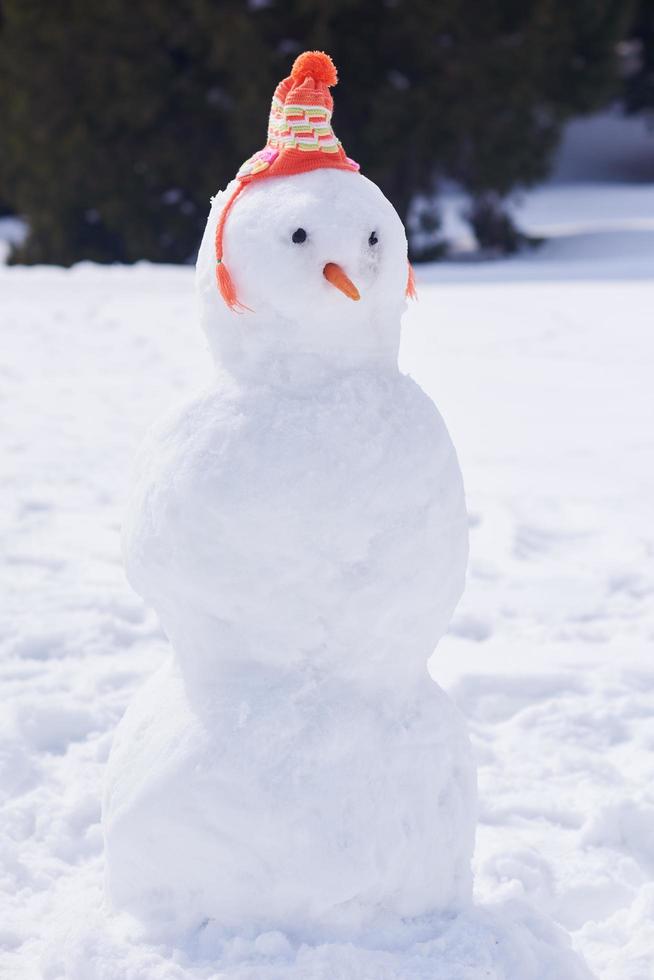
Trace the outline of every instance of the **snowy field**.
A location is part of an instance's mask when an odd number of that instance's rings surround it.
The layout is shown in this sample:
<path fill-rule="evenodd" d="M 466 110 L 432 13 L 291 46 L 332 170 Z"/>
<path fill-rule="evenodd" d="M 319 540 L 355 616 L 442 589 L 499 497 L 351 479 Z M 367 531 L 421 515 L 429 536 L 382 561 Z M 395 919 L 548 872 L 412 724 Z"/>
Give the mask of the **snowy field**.
<path fill-rule="evenodd" d="M 440 406 L 458 450 L 466 484 L 471 526 L 471 556 L 467 592 L 431 664 L 432 675 L 449 690 L 468 720 L 479 766 L 480 814 L 475 864 L 477 896 L 484 902 L 527 900 L 567 928 L 595 975 L 603 980 L 650 980 L 654 974 L 654 431 L 654 187 L 561 186 L 528 195 L 521 214 L 529 230 L 554 236 L 537 254 L 505 262 L 447 264 L 418 270 L 419 300 L 405 318 L 402 363 Z M 0 735 L 0 976 L 14 979 L 217 978 L 208 961 L 190 964 L 183 952 L 120 943 L 99 915 L 102 885 L 101 782 L 114 728 L 134 693 L 163 657 L 167 646 L 154 618 L 124 582 L 119 549 L 119 529 L 135 450 L 149 422 L 208 379 L 210 364 L 196 320 L 192 269 L 148 266 L 102 268 L 84 264 L 71 270 L 0 267 L 1 398 Z M 262 945 L 254 953 L 264 958 L 281 954 Z"/>

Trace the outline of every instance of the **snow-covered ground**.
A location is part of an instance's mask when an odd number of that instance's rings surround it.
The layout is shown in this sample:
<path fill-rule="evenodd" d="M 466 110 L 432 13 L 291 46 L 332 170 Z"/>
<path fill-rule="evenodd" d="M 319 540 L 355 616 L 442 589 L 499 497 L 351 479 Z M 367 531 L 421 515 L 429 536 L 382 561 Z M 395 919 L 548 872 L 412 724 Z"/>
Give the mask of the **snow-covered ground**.
<path fill-rule="evenodd" d="M 654 973 L 654 488 L 654 187 L 596 186 L 548 186 L 526 197 L 521 218 L 529 230 L 554 236 L 542 250 L 507 262 L 446 264 L 418 270 L 419 299 L 405 319 L 402 362 L 439 404 L 460 453 L 471 519 L 471 559 L 467 591 L 449 632 L 431 662 L 432 674 L 450 690 L 469 722 L 479 766 L 481 810 L 475 866 L 479 899 L 525 899 L 563 924 L 601 980 L 650 980 Z M 23 980 L 218 977 L 206 960 L 191 967 L 184 953 L 122 945 L 101 922 L 102 844 L 99 822 L 101 780 L 114 728 L 136 688 L 163 658 L 167 645 L 152 615 L 123 580 L 118 535 L 134 451 L 148 423 L 207 380 L 211 366 L 197 324 L 191 269 L 143 265 L 129 268 L 82 265 L 69 271 L 47 268 L 0 268 L 1 554 L 0 597 L 0 975 Z M 253 956 L 284 956 L 280 937 L 260 942 Z"/>

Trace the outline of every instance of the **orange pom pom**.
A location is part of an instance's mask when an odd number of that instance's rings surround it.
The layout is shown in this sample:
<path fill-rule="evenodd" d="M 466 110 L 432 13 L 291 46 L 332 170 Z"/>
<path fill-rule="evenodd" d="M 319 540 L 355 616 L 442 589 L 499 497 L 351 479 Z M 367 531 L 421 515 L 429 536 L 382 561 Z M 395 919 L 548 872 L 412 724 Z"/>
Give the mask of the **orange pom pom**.
<path fill-rule="evenodd" d="M 405 296 L 410 299 L 417 300 L 417 293 L 414 270 L 409 262 L 408 267 L 408 278 L 405 292 Z"/>
<path fill-rule="evenodd" d="M 337 70 L 330 56 L 323 52 L 317 51 L 307 51 L 298 56 L 292 67 L 291 76 L 297 83 L 309 77 L 318 82 L 322 82 L 329 87 L 336 86 L 338 79 Z"/>

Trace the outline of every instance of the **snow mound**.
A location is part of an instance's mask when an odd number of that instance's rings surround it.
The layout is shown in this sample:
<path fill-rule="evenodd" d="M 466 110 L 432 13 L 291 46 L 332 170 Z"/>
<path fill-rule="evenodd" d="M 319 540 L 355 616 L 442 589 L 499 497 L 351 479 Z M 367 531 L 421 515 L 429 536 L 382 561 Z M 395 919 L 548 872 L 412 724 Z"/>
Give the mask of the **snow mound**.
<path fill-rule="evenodd" d="M 67 980 L 199 980 L 405 980 L 592 980 L 592 974 L 572 952 L 567 934 L 524 904 L 516 901 L 430 920 L 415 925 L 416 938 L 407 945 L 391 941 L 363 946 L 345 942 L 299 943 L 280 931 L 227 937 L 211 921 L 187 939 L 182 948 L 145 943 L 136 923 L 125 916 L 108 919 L 100 912 L 85 918 L 85 925 L 72 931 L 63 948 L 51 946 L 42 959 L 43 980 L 53 980 L 63 974 Z"/>

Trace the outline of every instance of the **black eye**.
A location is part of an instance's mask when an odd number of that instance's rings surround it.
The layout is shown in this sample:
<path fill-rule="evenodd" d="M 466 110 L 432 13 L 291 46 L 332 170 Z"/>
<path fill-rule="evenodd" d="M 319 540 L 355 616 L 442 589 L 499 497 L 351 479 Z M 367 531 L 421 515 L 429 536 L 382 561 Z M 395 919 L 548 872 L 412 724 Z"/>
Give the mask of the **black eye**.
<path fill-rule="evenodd" d="M 368 245 L 372 246 L 376 245 L 378 243 L 378 239 L 377 235 L 375 231 L 373 231 L 370 235 L 368 241 Z"/>
<path fill-rule="evenodd" d="M 292 236 L 292 241 L 298 245 L 306 241 L 307 235 L 306 231 L 302 227 L 296 229 Z"/>

